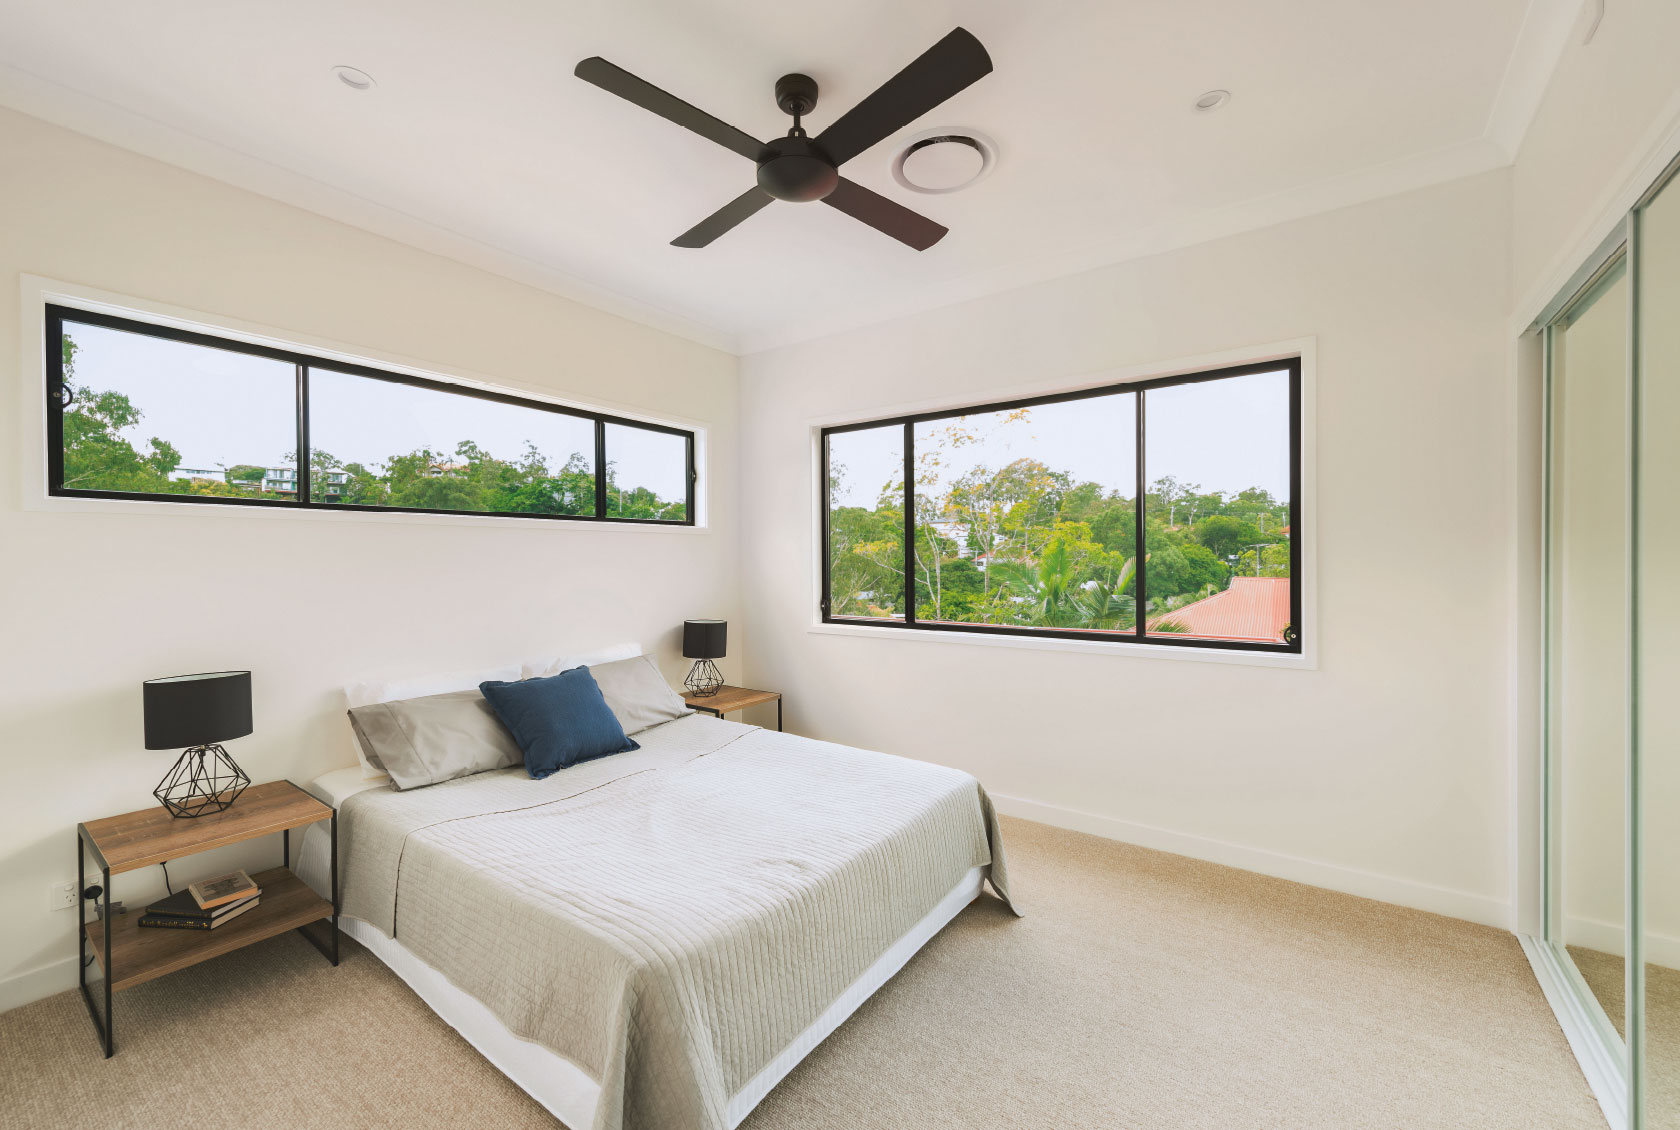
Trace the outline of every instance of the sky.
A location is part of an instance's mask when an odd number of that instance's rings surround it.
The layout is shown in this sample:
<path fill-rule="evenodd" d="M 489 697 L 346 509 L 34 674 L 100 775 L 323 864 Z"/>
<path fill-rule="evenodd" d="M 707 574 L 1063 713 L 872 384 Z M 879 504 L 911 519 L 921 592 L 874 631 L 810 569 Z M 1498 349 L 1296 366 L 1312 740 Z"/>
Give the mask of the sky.
<path fill-rule="evenodd" d="M 97 326 L 76 324 L 65 327 L 76 345 L 75 383 L 96 391 L 121 391 L 144 415 L 122 435 L 143 452 L 154 435 L 172 444 L 182 455 L 181 467 L 210 470 L 242 464 L 280 466 L 295 447 L 295 372 L 290 363 Z M 555 471 L 576 451 L 593 467 L 593 423 L 585 419 L 318 369 L 311 370 L 311 446 L 344 461 L 379 467 L 389 458 L 423 447 L 452 454 L 458 442 L 469 439 L 500 459 L 517 459 L 533 441 Z M 623 486 L 647 486 L 668 501 L 686 497 L 686 450 L 681 436 L 608 424 L 607 453 Z"/>
<path fill-rule="evenodd" d="M 1281 500 L 1289 496 L 1289 428 L 1288 371 L 1280 371 L 1154 389 L 1147 392 L 1147 484 L 1169 475 L 1206 493 L 1262 487 Z M 959 424 L 978 441 L 941 450 L 941 487 L 980 464 L 994 471 L 1016 459 L 1029 456 L 1070 474 L 1075 482 L 1095 481 L 1130 496 L 1135 475 L 1135 420 L 1132 393 L 1033 407 L 1020 419 L 1005 422 L 997 412 L 916 424 L 918 456 L 952 424 Z M 902 426 L 881 427 L 830 436 L 831 457 L 846 468 L 837 505 L 873 507 L 882 485 L 892 480 L 902 463 Z"/>

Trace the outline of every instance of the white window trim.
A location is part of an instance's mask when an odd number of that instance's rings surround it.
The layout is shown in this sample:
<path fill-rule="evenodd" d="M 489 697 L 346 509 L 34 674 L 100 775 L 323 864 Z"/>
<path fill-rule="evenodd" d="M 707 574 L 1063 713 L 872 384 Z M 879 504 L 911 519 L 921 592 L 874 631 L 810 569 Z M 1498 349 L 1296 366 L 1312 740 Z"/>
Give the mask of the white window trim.
<path fill-rule="evenodd" d="M 996 647 L 1313 671 L 1318 669 L 1319 627 L 1317 588 L 1318 509 L 1316 463 L 1317 337 L 1305 337 L 1082 374 L 1051 382 L 1028 383 L 937 398 L 889 404 L 807 419 L 810 446 L 807 527 L 811 532 L 807 633 L 966 647 Z M 1238 649 L 1177 647 L 1102 640 L 1079 640 L 822 622 L 822 512 L 826 504 L 822 457 L 822 429 L 878 417 L 892 418 L 1154 379 L 1295 357 L 1301 363 L 1301 497 L 1298 501 L 1304 529 L 1296 544 L 1301 580 L 1302 651 L 1298 654 L 1275 654 Z"/>
<path fill-rule="evenodd" d="M 392 353 L 29 274 L 22 274 L 20 324 L 20 476 L 23 510 L 36 512 L 132 514 L 146 512 L 200 520 L 386 522 L 505 527 L 574 531 L 630 531 L 661 536 L 709 534 L 709 427 L 705 422 L 678 416 L 658 416 L 623 404 L 555 393 L 552 387 L 489 377 L 481 373 L 423 363 Z M 534 400 L 689 430 L 695 435 L 695 522 L 693 526 L 589 521 L 542 521 L 507 515 L 468 515 L 242 506 L 183 505 L 159 498 L 109 499 L 54 496 L 48 493 L 46 418 L 46 307 L 50 304 L 124 317 L 248 343 L 306 353 L 328 360 L 382 369 L 396 373 L 525 397 Z"/>

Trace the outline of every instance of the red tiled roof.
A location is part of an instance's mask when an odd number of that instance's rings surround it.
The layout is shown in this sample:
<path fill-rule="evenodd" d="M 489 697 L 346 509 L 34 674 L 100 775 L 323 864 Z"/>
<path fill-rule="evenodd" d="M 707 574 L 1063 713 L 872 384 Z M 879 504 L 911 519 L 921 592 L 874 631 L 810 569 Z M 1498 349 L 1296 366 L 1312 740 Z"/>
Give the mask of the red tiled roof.
<path fill-rule="evenodd" d="M 1187 636 L 1246 641 L 1281 642 L 1284 627 L 1290 622 L 1290 580 L 1286 578 L 1236 577 L 1227 590 L 1150 620 L 1150 629 L 1163 621 L 1172 621 L 1183 626 Z"/>

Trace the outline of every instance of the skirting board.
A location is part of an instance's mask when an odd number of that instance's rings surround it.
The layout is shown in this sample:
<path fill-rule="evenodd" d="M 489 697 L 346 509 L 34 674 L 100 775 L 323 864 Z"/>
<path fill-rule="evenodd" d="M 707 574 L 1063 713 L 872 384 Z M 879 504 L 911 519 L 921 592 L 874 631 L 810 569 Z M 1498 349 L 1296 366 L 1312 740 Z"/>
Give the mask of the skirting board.
<path fill-rule="evenodd" d="M 1334 865 L 1017 797 L 990 792 L 997 810 L 1003 814 L 1327 889 L 1509 930 L 1512 926 L 1512 909 L 1508 902 L 1486 896 Z"/>
<path fill-rule="evenodd" d="M 76 960 L 73 956 L 0 980 L 0 1013 L 76 987 Z"/>

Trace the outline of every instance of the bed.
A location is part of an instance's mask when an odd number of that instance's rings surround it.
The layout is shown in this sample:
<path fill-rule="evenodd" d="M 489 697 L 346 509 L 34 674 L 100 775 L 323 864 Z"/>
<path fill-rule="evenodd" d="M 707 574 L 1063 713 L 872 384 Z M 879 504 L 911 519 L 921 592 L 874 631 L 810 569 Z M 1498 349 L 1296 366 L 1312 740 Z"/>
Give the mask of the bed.
<path fill-rule="evenodd" d="M 401 792 L 350 769 L 325 775 L 311 789 L 338 809 L 343 929 L 387 964 L 486 1057 L 572 1130 L 733 1130 L 774 1085 L 989 884 L 1008 903 L 1003 849 L 991 803 L 972 776 L 947 768 L 695 715 L 637 733 L 641 749 L 573 766 L 539 782 L 515 767 Z M 300 847 L 297 872 L 320 891 L 329 887 L 326 836 L 313 829 Z"/>

